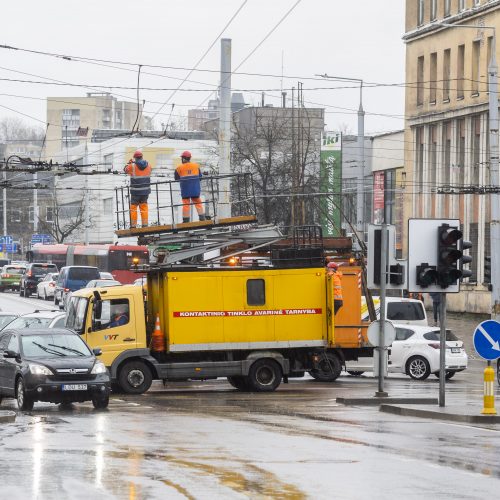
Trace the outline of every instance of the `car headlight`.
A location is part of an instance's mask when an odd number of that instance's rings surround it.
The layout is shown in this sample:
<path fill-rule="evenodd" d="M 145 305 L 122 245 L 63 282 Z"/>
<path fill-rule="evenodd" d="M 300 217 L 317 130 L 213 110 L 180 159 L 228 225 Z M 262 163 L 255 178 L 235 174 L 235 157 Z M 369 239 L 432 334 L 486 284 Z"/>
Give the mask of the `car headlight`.
<path fill-rule="evenodd" d="M 53 373 L 50 369 L 45 366 L 36 364 L 29 364 L 29 369 L 31 374 L 38 376 L 42 376 L 43 375 L 48 376 L 53 375 Z"/>
<path fill-rule="evenodd" d="M 98 361 L 94 364 L 94 365 L 91 371 L 91 374 L 95 375 L 99 374 L 106 373 L 107 370 L 105 365 L 102 362 Z"/>

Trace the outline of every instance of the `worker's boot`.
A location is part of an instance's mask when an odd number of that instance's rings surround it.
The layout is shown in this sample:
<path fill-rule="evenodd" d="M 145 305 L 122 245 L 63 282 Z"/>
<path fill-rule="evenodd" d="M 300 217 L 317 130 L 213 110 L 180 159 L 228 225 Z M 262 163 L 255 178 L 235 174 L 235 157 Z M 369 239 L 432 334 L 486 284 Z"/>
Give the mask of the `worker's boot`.
<path fill-rule="evenodd" d="M 188 217 L 183 217 L 183 223 L 188 223 L 190 222 L 190 218 Z"/>
<path fill-rule="evenodd" d="M 204 214 L 200 214 L 199 217 L 199 221 L 205 221 L 206 219 Z"/>

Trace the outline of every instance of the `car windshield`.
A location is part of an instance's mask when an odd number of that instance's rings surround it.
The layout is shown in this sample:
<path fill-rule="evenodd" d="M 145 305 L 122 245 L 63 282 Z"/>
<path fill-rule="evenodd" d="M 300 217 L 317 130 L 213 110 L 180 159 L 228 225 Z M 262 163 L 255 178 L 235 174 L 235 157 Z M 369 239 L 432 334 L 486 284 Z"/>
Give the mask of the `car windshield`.
<path fill-rule="evenodd" d="M 15 319 L 18 317 L 15 315 L 3 315 L 1 316 L 0 317 L 0 330 L 2 330 L 3 329 Z"/>
<path fill-rule="evenodd" d="M 31 269 L 34 275 L 37 276 L 45 276 L 48 272 L 52 272 L 57 270 L 56 266 L 52 264 L 36 264 L 38 265 L 33 265 Z"/>
<path fill-rule="evenodd" d="M 425 320 L 425 315 L 422 306 L 420 302 L 389 302 L 387 305 L 387 319 L 394 321 L 410 321 Z"/>
<path fill-rule="evenodd" d="M 22 349 L 24 356 L 32 358 L 53 356 L 58 357 L 64 356 L 71 357 L 92 356 L 92 352 L 90 350 L 80 337 L 74 334 L 57 334 L 53 335 L 47 334 L 41 335 L 25 335 L 21 336 Z"/>
<path fill-rule="evenodd" d="M 12 274 L 16 275 L 23 274 L 25 270 L 25 268 L 21 267 L 6 267 L 4 272 L 8 274 Z"/>
<path fill-rule="evenodd" d="M 92 285 L 96 287 L 100 287 L 113 286 L 120 285 L 121 283 L 117 281 L 113 280 L 97 280 L 93 282 L 92 281 Z"/>
<path fill-rule="evenodd" d="M 28 329 L 39 328 L 47 328 L 52 320 L 54 318 L 40 317 L 18 317 L 9 324 L 9 327 L 14 328 Z"/>
<path fill-rule="evenodd" d="M 440 339 L 440 330 L 434 330 L 424 334 L 423 337 L 427 340 L 435 341 L 439 341 Z M 448 330 L 446 330 L 446 341 L 456 341 L 460 340 L 452 331 Z"/>
<path fill-rule="evenodd" d="M 89 281 L 95 279 L 99 279 L 99 271 L 95 268 L 71 268 L 68 273 L 68 278 L 71 280 L 76 280 Z"/>

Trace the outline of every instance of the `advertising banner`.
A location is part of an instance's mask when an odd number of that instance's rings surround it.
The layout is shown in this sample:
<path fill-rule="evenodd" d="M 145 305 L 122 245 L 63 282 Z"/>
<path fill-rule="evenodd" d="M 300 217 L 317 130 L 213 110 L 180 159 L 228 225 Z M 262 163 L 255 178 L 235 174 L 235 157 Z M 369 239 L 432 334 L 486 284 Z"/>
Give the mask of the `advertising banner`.
<path fill-rule="evenodd" d="M 320 187 L 321 193 L 325 193 L 320 199 L 321 212 L 320 217 L 321 224 L 324 236 L 341 236 L 342 182 L 342 136 L 340 132 L 323 132 L 322 137 L 320 156 Z"/>

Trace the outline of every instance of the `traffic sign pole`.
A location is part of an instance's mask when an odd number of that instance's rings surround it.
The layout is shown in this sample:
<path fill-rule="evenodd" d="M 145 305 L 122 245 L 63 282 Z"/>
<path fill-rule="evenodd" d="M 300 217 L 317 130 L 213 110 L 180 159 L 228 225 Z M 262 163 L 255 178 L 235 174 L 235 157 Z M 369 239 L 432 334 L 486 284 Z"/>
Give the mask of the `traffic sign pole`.
<path fill-rule="evenodd" d="M 445 404 L 445 392 L 446 374 L 445 370 L 446 364 L 446 300 L 447 294 L 442 292 L 441 296 L 440 311 L 440 360 L 439 383 L 439 406 L 444 408 Z"/>

